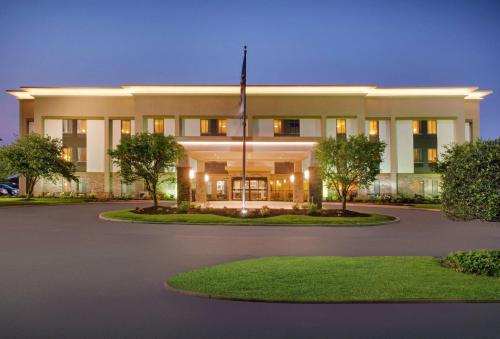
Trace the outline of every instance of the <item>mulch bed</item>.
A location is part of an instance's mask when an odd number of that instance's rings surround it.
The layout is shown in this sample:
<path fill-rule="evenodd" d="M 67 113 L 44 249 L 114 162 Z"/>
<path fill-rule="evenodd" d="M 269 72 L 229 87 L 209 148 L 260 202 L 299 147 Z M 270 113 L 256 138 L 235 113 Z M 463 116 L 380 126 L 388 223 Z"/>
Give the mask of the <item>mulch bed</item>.
<path fill-rule="evenodd" d="M 183 209 L 180 210 L 172 207 L 159 206 L 158 208 L 153 207 L 141 208 L 137 207 L 133 212 L 139 214 L 211 214 L 232 217 L 250 217 L 254 218 L 261 217 L 266 217 L 282 215 L 307 215 L 314 216 L 337 217 L 369 217 L 369 214 L 362 213 L 348 210 L 344 211 L 337 209 L 321 209 L 316 210 L 300 209 L 271 209 L 267 208 L 253 209 L 249 209 L 247 216 L 241 216 L 240 209 L 232 208 L 191 208 L 187 210 Z"/>

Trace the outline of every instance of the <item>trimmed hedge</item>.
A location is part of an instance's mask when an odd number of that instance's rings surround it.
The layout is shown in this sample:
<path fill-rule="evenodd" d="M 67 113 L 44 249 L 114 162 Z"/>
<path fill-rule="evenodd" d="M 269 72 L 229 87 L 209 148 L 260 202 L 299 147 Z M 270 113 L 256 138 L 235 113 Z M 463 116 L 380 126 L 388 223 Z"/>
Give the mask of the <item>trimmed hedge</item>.
<path fill-rule="evenodd" d="M 495 140 L 479 140 L 473 143 L 455 144 L 448 147 L 442 158 L 438 163 L 437 169 L 442 175 L 441 187 L 442 191 L 442 210 L 450 219 L 465 220 L 479 219 L 486 221 L 500 221 L 500 138 Z"/>
<path fill-rule="evenodd" d="M 500 277 L 500 250 L 494 250 L 482 249 L 478 250 L 465 252 L 459 251 L 455 252 L 451 252 L 448 256 L 443 259 L 443 264 L 459 272 L 481 275 Z"/>

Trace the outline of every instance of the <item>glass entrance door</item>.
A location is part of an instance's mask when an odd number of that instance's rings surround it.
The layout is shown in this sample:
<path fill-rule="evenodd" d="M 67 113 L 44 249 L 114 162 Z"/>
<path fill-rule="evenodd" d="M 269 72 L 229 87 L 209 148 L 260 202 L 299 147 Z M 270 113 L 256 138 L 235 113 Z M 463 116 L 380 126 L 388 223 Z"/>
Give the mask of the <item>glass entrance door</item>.
<path fill-rule="evenodd" d="M 248 201 L 256 201 L 267 200 L 267 178 L 247 178 L 245 183 L 246 199 Z M 232 200 L 242 200 L 242 178 L 232 178 Z"/>

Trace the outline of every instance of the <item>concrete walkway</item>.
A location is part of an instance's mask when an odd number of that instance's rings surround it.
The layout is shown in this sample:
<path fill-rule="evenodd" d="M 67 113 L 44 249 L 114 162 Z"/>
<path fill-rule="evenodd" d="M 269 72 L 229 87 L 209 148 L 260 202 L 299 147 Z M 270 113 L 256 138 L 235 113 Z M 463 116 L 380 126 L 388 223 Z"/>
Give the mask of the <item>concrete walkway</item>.
<path fill-rule="evenodd" d="M 314 305 L 274 304 L 213 300 L 183 295 L 164 290 L 163 281 L 175 273 L 218 263 L 247 258 L 272 255 L 443 255 L 452 250 L 500 247 L 500 225 L 477 222 L 466 223 L 449 221 L 438 212 L 403 209 L 356 207 L 357 210 L 397 215 L 401 223 L 383 226 L 327 228 L 323 227 L 201 226 L 137 224 L 104 221 L 97 218 L 98 213 L 105 210 L 131 208 L 131 203 L 119 204 L 88 204 L 65 206 L 35 206 L 0 209 L 0 338 L 307 338 L 355 338 L 359 337 L 382 338 L 461 338 L 498 337 L 500 304 L 337 304 Z"/>

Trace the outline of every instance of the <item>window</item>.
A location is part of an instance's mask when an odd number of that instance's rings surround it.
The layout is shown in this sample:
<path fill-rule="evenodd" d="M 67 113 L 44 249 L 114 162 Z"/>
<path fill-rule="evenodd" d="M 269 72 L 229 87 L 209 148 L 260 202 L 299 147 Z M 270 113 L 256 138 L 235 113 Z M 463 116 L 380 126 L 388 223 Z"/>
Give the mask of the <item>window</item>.
<path fill-rule="evenodd" d="M 274 135 L 277 136 L 300 136 L 300 120 L 296 119 L 275 119 L 274 122 Z"/>
<path fill-rule="evenodd" d="M 164 120 L 162 119 L 154 119 L 153 123 L 154 131 L 155 134 L 163 134 L 164 132 Z"/>
<path fill-rule="evenodd" d="M 422 149 L 418 148 L 414 148 L 414 163 L 421 163 L 423 162 Z"/>
<path fill-rule="evenodd" d="M 414 120 L 413 123 L 413 134 L 421 134 L 421 128 L 420 124 L 421 125 L 419 120 Z"/>
<path fill-rule="evenodd" d="M 300 136 L 300 120 L 298 119 L 275 119 L 274 122 L 274 135 L 277 136 Z"/>
<path fill-rule="evenodd" d="M 370 120 L 369 123 L 369 139 L 373 141 L 376 140 L 378 140 L 379 134 L 379 122 L 376 120 Z"/>
<path fill-rule="evenodd" d="M 225 135 L 227 130 L 227 123 L 225 119 L 221 119 L 217 120 L 217 134 L 221 135 Z"/>
<path fill-rule="evenodd" d="M 62 150 L 62 158 L 67 161 L 72 161 L 72 148 L 68 147 L 63 147 Z"/>
<path fill-rule="evenodd" d="M 336 122 L 336 131 L 337 135 L 340 134 L 346 134 L 346 120 L 344 119 L 337 119 Z"/>
<path fill-rule="evenodd" d="M 63 133 L 66 134 L 72 134 L 73 130 L 73 120 L 63 120 Z"/>
<path fill-rule="evenodd" d="M 202 119 L 200 123 L 200 129 L 201 135 L 208 135 L 210 132 L 210 128 L 209 120 L 207 119 Z"/>
<path fill-rule="evenodd" d="M 87 151 L 85 147 L 78 147 L 77 150 L 77 161 L 82 162 L 86 162 L 87 160 Z"/>
<path fill-rule="evenodd" d="M 437 160 L 437 149 L 435 148 L 429 148 L 428 151 L 428 161 L 429 163 L 438 161 Z"/>
<path fill-rule="evenodd" d="M 274 133 L 275 135 L 279 134 L 283 134 L 282 120 L 275 119 L 274 122 Z"/>
<path fill-rule="evenodd" d="M 429 134 L 433 135 L 437 134 L 437 124 L 436 120 L 428 120 L 427 123 L 427 134 Z"/>
<path fill-rule="evenodd" d="M 203 136 L 225 136 L 227 132 L 227 120 L 225 119 L 201 119 L 200 122 L 200 134 Z"/>
<path fill-rule="evenodd" d="M 121 120 L 121 138 L 126 137 L 131 135 L 131 121 L 129 120 Z"/>
<path fill-rule="evenodd" d="M 87 130 L 87 121 L 85 120 L 77 120 L 77 134 L 86 134 Z"/>

